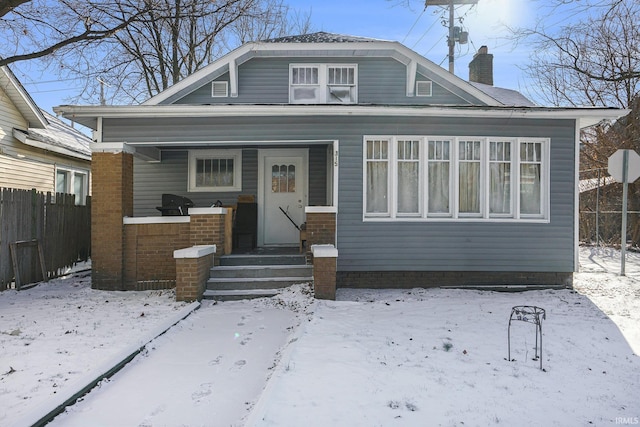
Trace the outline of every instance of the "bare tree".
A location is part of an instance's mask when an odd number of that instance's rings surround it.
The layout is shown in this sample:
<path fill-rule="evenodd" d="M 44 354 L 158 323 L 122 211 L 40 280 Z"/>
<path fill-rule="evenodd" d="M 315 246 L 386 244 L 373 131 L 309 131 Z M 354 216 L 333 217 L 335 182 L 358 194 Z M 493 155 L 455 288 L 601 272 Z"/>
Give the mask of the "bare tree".
<path fill-rule="evenodd" d="M 548 28 L 546 19 L 541 19 L 535 28 L 517 31 L 518 40 L 532 43 L 532 60 L 524 69 L 534 86 L 537 98 L 547 104 L 559 106 L 610 106 L 630 109 L 631 113 L 613 123 L 604 123 L 583 131 L 581 137 L 580 164 L 580 179 L 584 182 L 597 181 L 601 188 L 596 199 L 596 190 L 582 192 L 580 196 L 581 226 L 581 238 L 593 238 L 595 230 L 595 211 L 606 212 L 600 216 L 600 239 L 611 243 L 620 241 L 620 218 L 621 186 L 606 179 L 608 159 L 619 148 L 640 150 L 640 3 L 633 0 L 586 0 L 582 2 L 571 2 L 564 0 L 551 1 L 551 9 L 544 11 L 543 17 L 553 23 L 556 15 L 570 16 L 569 24 Z M 629 235 L 634 246 L 640 246 L 640 217 L 632 214 L 629 218 Z M 629 188 L 629 210 L 634 211 L 640 210 L 640 184 L 632 184 Z"/>
<path fill-rule="evenodd" d="M 115 34 L 96 49 L 77 49 L 76 54 L 62 59 L 62 68 L 68 77 L 81 76 L 86 85 L 81 99 L 95 102 L 100 90 L 96 78 L 109 84 L 105 102 L 140 102 L 158 93 L 205 66 L 242 43 L 276 36 L 288 31 L 309 31 L 309 18 L 292 12 L 281 0 L 155 0 L 155 7 L 145 12 L 142 17 Z"/>
<path fill-rule="evenodd" d="M 154 0 L 59 0 L 55 1 L 45 0 L 0 0 L 0 66 L 6 65 L 19 61 L 40 58 L 57 53 L 61 53 L 71 48 L 76 48 L 95 43 L 110 37 L 137 20 L 149 10 L 154 9 Z"/>
<path fill-rule="evenodd" d="M 578 9 L 585 17 L 573 23 L 550 31 L 542 26 L 542 21 L 534 29 L 520 29 L 516 33 L 519 38 L 526 40 L 532 44 L 532 59 L 524 70 L 536 88 L 536 92 L 541 100 L 550 105 L 574 106 L 583 105 L 628 107 L 640 89 L 640 3 L 632 0 L 617 0 L 599 3 L 599 8 L 589 11 Z"/>

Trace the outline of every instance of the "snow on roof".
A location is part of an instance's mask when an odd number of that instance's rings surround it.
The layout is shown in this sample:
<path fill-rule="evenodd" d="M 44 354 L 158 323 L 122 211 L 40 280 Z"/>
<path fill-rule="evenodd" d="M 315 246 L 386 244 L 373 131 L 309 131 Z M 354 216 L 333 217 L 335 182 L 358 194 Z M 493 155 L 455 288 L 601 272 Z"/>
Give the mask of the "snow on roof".
<path fill-rule="evenodd" d="M 492 97 L 506 106 L 525 107 L 535 107 L 536 105 L 519 92 L 511 89 L 502 88 L 475 82 L 469 82 L 470 84 Z"/>
<path fill-rule="evenodd" d="M 325 32 L 317 32 L 315 33 L 298 35 L 286 36 L 262 41 L 268 43 L 335 43 L 370 42 L 377 42 L 385 40 L 378 39 L 355 36 L 338 34 Z"/>
<path fill-rule="evenodd" d="M 56 117 L 42 110 L 41 110 L 49 124 L 43 129 L 33 128 L 29 128 L 26 134 L 27 138 L 53 147 L 62 149 L 76 155 L 81 158 L 90 158 L 91 154 L 90 144 L 91 139 L 79 131 L 66 124 Z"/>
<path fill-rule="evenodd" d="M 613 183 L 615 183 L 615 179 L 611 176 L 606 176 L 599 179 L 598 178 L 584 179 L 579 181 L 579 192 L 581 193 L 595 189 L 598 187 L 603 187 Z"/>

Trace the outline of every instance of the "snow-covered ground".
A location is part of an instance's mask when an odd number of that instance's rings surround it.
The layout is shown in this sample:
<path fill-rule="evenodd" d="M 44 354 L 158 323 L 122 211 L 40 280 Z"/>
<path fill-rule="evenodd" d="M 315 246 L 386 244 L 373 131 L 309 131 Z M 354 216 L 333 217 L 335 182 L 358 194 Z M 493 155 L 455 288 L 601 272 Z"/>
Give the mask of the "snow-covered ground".
<path fill-rule="evenodd" d="M 640 287 L 640 255 L 628 252 L 626 277 L 619 276 L 620 256 L 615 250 L 581 248 L 581 272 L 574 276 L 574 290 L 504 293 L 443 289 L 383 290 L 339 290 L 337 301 L 312 301 L 308 286 L 295 286 L 272 299 L 212 304 L 208 302 L 154 341 L 124 369 L 106 381 L 53 421 L 52 426 L 330 426 L 385 426 L 588 425 L 640 424 Z M 45 283 L 24 292 L 6 291 L 0 294 L 0 425 L 23 425 L 79 383 L 95 375 L 96 367 L 108 362 L 189 312 L 194 306 L 173 302 L 173 292 L 105 292 L 90 290 L 88 274 Z M 513 361 L 507 361 L 507 323 L 514 305 L 536 305 L 545 309 L 548 316 L 543 321 L 543 369 L 534 358 L 535 326 L 515 321 L 511 331 Z"/>

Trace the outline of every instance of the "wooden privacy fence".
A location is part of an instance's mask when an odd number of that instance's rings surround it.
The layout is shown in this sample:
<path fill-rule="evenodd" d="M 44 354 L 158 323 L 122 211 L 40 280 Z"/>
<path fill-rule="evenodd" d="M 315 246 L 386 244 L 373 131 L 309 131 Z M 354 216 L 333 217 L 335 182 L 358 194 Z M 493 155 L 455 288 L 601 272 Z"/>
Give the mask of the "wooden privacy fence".
<path fill-rule="evenodd" d="M 22 285 L 48 279 L 59 275 L 67 268 L 80 261 L 87 261 L 90 256 L 90 197 L 87 197 L 87 203 L 83 206 L 75 204 L 75 196 L 70 194 L 56 194 L 36 192 L 35 190 L 23 190 L 0 188 L 0 290 L 10 289 L 14 283 L 17 289 Z"/>

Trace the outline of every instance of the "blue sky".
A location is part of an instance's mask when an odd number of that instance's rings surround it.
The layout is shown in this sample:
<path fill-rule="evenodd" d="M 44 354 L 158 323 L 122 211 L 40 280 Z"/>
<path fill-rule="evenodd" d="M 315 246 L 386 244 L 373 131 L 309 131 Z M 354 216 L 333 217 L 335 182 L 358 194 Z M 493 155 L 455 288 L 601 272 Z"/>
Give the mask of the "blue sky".
<path fill-rule="evenodd" d="M 421 0 L 413 0 L 413 8 L 398 6 L 398 0 L 289 0 L 288 3 L 292 8 L 311 13 L 311 21 L 315 30 L 399 41 L 444 68 L 448 68 L 446 36 L 448 30 L 441 24 L 444 9 L 432 5 L 424 11 Z M 528 83 L 520 67 L 526 66 L 530 53 L 523 47 L 514 48 L 513 43 L 506 39 L 507 34 L 504 23 L 514 27 L 532 25 L 540 8 L 547 0 L 481 0 L 473 7 L 465 5 L 456 7 L 456 19 L 463 17 L 462 25 L 469 34 L 469 44 L 456 45 L 455 75 L 468 80 L 468 65 L 477 49 L 484 44 L 494 56 L 494 86 L 519 90 L 526 94 Z M 39 72 L 35 66 L 27 64 L 13 64 L 12 69 L 40 107 L 48 111 L 54 106 L 70 102 L 66 98 L 74 94 L 73 89 L 67 86 L 73 82 L 55 82 L 57 77 Z"/>

